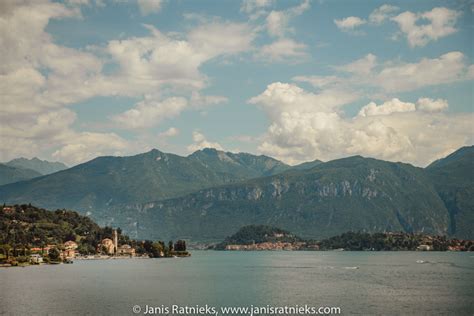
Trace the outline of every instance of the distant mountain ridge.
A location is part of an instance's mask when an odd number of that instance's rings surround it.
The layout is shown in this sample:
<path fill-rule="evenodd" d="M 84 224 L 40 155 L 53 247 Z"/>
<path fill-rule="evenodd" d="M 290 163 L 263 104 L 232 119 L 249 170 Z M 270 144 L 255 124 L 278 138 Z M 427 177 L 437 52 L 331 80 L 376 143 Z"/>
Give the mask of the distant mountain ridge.
<path fill-rule="evenodd" d="M 31 179 L 44 175 L 56 172 L 62 170 L 67 169 L 67 166 L 62 163 L 58 162 L 50 162 L 45 160 L 41 160 L 35 157 L 31 159 L 23 158 L 17 158 L 5 163 L 0 163 L 0 185 L 3 185 Z"/>
<path fill-rule="evenodd" d="M 5 164 L 12 167 L 24 169 L 30 169 L 35 171 L 41 174 L 41 175 L 45 175 L 57 172 L 68 168 L 66 165 L 60 162 L 52 162 L 44 160 L 41 160 L 36 157 L 31 159 L 23 158 L 17 158 L 10 161 Z"/>
<path fill-rule="evenodd" d="M 290 169 L 291 167 L 273 158 L 262 155 L 258 156 L 246 153 L 237 153 L 225 152 L 210 148 L 207 148 L 197 151 L 188 156 L 189 159 L 196 161 L 209 168 L 218 172 L 240 175 L 243 179 L 247 179 L 271 175 L 277 174 Z"/>
<path fill-rule="evenodd" d="M 244 153 L 235 154 L 211 149 L 200 150 L 186 157 L 165 153 L 155 149 L 145 153 L 128 157 L 99 157 L 87 162 L 59 172 L 20 183 L 15 183 L 0 187 L 0 197 L 11 203 L 21 203 L 27 201 L 45 208 L 68 208 L 93 213 L 111 205 L 127 203 L 141 203 L 153 200 L 175 197 L 193 192 L 203 188 L 224 184 L 237 182 L 252 178 L 260 177 L 291 169 L 291 167 L 270 157 L 253 155 Z"/>
<path fill-rule="evenodd" d="M 307 238 L 324 238 L 350 231 L 378 232 L 391 231 L 420 232 L 440 235 L 448 233 L 465 238 L 472 238 L 474 203 L 473 177 L 474 163 L 472 146 L 463 148 L 423 169 L 406 164 L 389 162 L 357 156 L 322 163 L 317 160 L 292 167 L 270 157 L 241 153 L 237 154 L 210 149 L 204 149 L 184 157 L 155 150 L 130 157 L 100 157 L 66 170 L 26 181 L 0 186 L 0 202 L 13 203 L 31 203 L 48 208 L 70 208 L 89 215 L 101 224 L 120 227 L 134 238 L 163 239 L 187 238 L 199 241 L 219 240 L 245 225 L 256 224 L 277 226 Z"/>
<path fill-rule="evenodd" d="M 2 185 L 30 179 L 37 177 L 42 175 L 40 173 L 34 170 L 14 167 L 3 164 L 0 164 L 0 185 Z"/>

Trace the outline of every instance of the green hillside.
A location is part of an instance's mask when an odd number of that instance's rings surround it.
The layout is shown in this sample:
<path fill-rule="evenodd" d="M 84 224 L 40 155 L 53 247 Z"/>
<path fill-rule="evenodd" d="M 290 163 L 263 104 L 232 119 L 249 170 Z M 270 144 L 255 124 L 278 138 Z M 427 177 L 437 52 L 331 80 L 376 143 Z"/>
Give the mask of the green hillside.
<path fill-rule="evenodd" d="M 450 224 L 449 229 L 451 234 L 460 238 L 470 239 L 474 239 L 474 146 L 463 147 L 450 155 L 433 163 L 426 169 L 429 176 L 432 180 L 441 198 L 444 202 L 449 212 L 450 220 Z"/>
<path fill-rule="evenodd" d="M 284 164 L 274 159 L 263 156 L 253 156 L 249 154 L 236 154 L 220 152 L 213 150 L 205 150 L 199 151 L 187 157 L 164 153 L 157 150 L 153 150 L 146 153 L 129 157 L 100 157 L 86 163 L 52 174 L 20 183 L 16 183 L 0 187 L 0 194 L 1 202 L 13 204 L 18 203 L 29 203 L 50 209 L 61 208 L 69 208 L 84 212 L 89 212 L 94 216 L 102 213 L 103 209 L 112 205 L 127 203 L 141 203 L 149 201 L 180 196 L 204 188 L 259 177 L 289 168 Z"/>
<path fill-rule="evenodd" d="M 74 211 L 62 209 L 51 211 L 30 205 L 8 205 L 0 206 L 0 264 L 9 259 L 14 261 L 19 260 L 25 261 L 25 255 L 29 254 L 31 248 L 43 248 L 50 244 L 62 250 L 64 242 L 71 241 L 77 242 L 77 249 L 80 254 L 96 254 L 102 250 L 96 246 L 105 238 L 113 239 L 113 229 L 109 227 L 101 227 L 88 217 L 81 215 Z M 137 254 L 146 254 L 151 257 L 159 257 L 163 255 L 168 257 L 175 256 L 189 256 L 184 241 L 180 240 L 174 245 L 174 252 L 172 247 L 167 247 L 163 241 L 152 241 L 148 240 L 140 241 L 131 239 L 118 228 L 118 245 L 128 244 L 135 249 Z M 21 257 L 16 259 L 11 257 Z"/>
<path fill-rule="evenodd" d="M 219 240 L 241 227 L 252 224 L 262 224 L 280 227 L 306 238 L 319 238 L 332 236 L 348 231 L 380 232 L 387 231 L 423 232 L 437 234 L 445 234 L 448 227 L 448 212 L 423 169 L 400 163 L 393 163 L 359 157 L 351 157 L 321 164 L 309 170 L 291 171 L 273 176 L 251 180 L 240 183 L 204 189 L 182 197 L 154 202 L 113 207 L 103 214 L 101 222 L 122 227 L 133 236 L 152 238 L 189 238 L 195 240 Z"/>
<path fill-rule="evenodd" d="M 50 211 L 29 205 L 17 205 L 0 207 L 0 244 L 14 247 L 43 247 L 49 244 L 61 245 L 65 242 L 70 240 L 79 242 L 79 251 L 86 253 L 95 253 L 96 245 L 104 238 L 110 238 L 112 235 L 112 228 L 101 228 L 89 218 L 81 215 L 73 211 L 63 210 Z"/>

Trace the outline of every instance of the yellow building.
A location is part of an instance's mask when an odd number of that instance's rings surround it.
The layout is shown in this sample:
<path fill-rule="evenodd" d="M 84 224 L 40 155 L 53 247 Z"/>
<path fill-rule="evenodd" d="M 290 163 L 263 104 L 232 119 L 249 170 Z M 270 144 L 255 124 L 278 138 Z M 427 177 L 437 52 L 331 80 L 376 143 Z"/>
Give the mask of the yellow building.
<path fill-rule="evenodd" d="M 117 251 L 117 255 L 122 256 L 127 256 L 134 257 L 135 255 L 135 249 L 131 247 L 132 246 L 126 244 L 126 245 L 119 246 Z"/>
<path fill-rule="evenodd" d="M 115 252 L 115 248 L 114 243 L 111 239 L 107 238 L 104 238 L 99 245 L 99 251 L 102 251 L 102 249 L 105 249 L 106 253 L 110 255 L 113 255 Z"/>
<path fill-rule="evenodd" d="M 103 252 L 104 249 L 108 255 L 124 256 L 128 256 L 132 257 L 135 256 L 135 249 L 130 246 L 131 245 L 126 245 L 118 246 L 118 235 L 116 230 L 114 230 L 113 233 L 113 240 L 109 238 L 104 238 L 98 246 L 98 252 Z"/>

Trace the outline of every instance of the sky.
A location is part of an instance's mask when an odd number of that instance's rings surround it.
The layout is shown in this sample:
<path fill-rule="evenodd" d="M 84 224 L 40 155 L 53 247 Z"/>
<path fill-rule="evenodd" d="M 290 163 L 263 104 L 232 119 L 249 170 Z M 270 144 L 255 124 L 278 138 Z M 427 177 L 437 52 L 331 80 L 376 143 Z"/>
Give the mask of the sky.
<path fill-rule="evenodd" d="M 290 164 L 319 159 L 324 161 L 357 155 L 424 166 L 462 147 L 474 144 L 473 67 L 474 1 L 397 1 L 303 0 L 299 1 L 257 0 L 230 1 L 208 0 L 71 0 L 58 2 L 37 0 L 5 0 L 0 2 L 0 162 L 19 157 L 32 157 L 63 162 L 71 166 L 105 155 L 133 155 L 154 149 L 184 155 L 206 147 L 229 151 L 268 155 Z"/>

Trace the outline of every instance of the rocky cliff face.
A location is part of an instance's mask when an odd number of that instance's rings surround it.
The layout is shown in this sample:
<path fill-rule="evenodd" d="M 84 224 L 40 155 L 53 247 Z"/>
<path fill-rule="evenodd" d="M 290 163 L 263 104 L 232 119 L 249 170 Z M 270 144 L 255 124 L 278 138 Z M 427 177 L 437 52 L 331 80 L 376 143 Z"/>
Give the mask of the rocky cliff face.
<path fill-rule="evenodd" d="M 423 170 L 406 164 L 393 163 L 358 157 L 352 157 L 319 165 L 310 170 L 288 172 L 270 177 L 262 178 L 241 183 L 205 189 L 183 197 L 150 203 L 117 207 L 108 213 L 115 214 L 112 224 L 120 226 L 140 238 L 154 238 L 169 239 L 178 237 L 196 240 L 212 240 L 221 239 L 241 227 L 250 224 L 263 224 L 277 226 L 307 238 L 321 238 L 338 234 L 351 230 L 372 232 L 389 231 L 421 232 L 440 234 L 446 233 L 448 225 L 447 210 Z M 119 218 L 129 218 L 128 222 L 116 220 Z"/>

